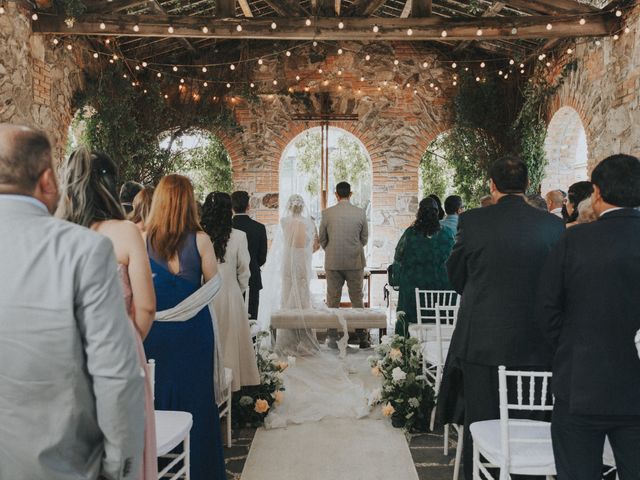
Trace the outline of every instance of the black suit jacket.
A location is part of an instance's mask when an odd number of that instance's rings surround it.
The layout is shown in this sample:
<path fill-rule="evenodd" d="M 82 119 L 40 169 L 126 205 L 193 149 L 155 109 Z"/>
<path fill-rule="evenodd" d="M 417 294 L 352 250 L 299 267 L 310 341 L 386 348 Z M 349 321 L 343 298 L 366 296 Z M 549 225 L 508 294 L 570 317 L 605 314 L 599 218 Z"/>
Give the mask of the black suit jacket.
<path fill-rule="evenodd" d="M 452 355 L 472 363 L 494 366 L 498 365 L 515 366 L 551 366 L 551 352 L 534 320 L 534 310 L 537 286 L 542 266 L 552 246 L 559 240 L 565 229 L 563 222 L 556 216 L 529 206 L 521 196 L 509 195 L 502 198 L 493 206 L 471 210 L 460 216 L 457 239 L 447 266 L 452 287 L 462 296 L 457 326 L 451 344 Z"/>
<path fill-rule="evenodd" d="M 264 225 L 250 218 L 249 215 L 241 214 L 233 217 L 233 228 L 240 230 L 246 233 L 248 244 L 248 248 L 250 255 L 250 270 L 251 276 L 249 282 L 250 289 L 257 289 L 259 290 L 263 288 L 261 277 L 260 267 L 265 264 L 267 256 L 267 238 L 266 229 Z"/>
<path fill-rule="evenodd" d="M 640 327 L 640 212 L 630 209 L 624 209 L 607 213 L 596 222 L 572 227 L 552 251 L 547 260 L 541 278 L 537 320 L 554 350 L 552 390 L 557 397 L 569 403 L 571 414 L 640 415 L 640 363 L 633 338 Z"/>

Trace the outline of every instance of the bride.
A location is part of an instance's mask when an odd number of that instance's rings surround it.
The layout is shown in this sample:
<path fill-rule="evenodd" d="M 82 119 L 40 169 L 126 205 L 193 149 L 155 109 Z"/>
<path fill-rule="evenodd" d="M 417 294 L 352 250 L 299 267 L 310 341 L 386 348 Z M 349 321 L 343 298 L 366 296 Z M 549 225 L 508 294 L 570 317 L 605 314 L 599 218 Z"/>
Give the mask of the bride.
<path fill-rule="evenodd" d="M 312 267 L 312 256 L 319 248 L 317 230 L 312 220 L 306 213 L 304 200 L 300 195 L 294 194 L 288 200 L 284 217 L 282 218 L 270 251 L 263 275 L 266 286 L 261 295 L 260 308 L 257 321 L 264 330 L 269 326 L 271 313 L 280 309 L 296 311 L 303 318 L 314 306 L 311 293 L 311 283 L 316 277 Z M 277 333 L 276 348 L 282 355 L 308 355 L 318 351 L 319 346 L 314 329 L 281 330 Z"/>
<path fill-rule="evenodd" d="M 334 352 L 321 348 L 314 330 L 310 327 L 294 330 L 278 330 L 274 347 L 278 355 L 300 357 L 284 373 L 286 400 L 270 412 L 264 424 L 268 428 L 284 427 L 288 424 L 297 424 L 317 421 L 327 417 L 342 418 L 359 418 L 369 415 L 368 394 L 361 381 L 352 377 L 349 359 L 339 359 Z M 312 268 L 312 254 L 319 249 L 316 226 L 307 214 L 303 198 L 299 195 L 292 195 L 287 201 L 286 210 L 275 235 L 263 274 L 265 288 L 261 292 L 258 320 L 261 329 L 269 331 L 271 313 L 284 308 L 302 320 L 302 325 L 306 325 L 305 318 L 326 308 L 321 301 L 314 301 L 311 291 L 311 281 L 317 278 Z"/>

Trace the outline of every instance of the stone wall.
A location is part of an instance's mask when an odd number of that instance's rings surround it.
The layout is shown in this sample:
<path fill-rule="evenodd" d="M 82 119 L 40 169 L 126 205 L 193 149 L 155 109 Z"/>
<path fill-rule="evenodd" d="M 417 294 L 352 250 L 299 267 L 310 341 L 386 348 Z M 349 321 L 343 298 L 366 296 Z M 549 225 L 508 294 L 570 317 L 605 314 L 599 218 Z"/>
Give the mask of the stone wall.
<path fill-rule="evenodd" d="M 73 95 L 83 84 L 82 64 L 80 49 L 66 50 L 67 43 L 54 46 L 51 38 L 32 34 L 29 17 L 26 12 L 18 8 L 15 3 L 11 2 L 5 5 L 5 13 L 0 16 L 0 122 L 21 123 L 44 130 L 49 136 L 55 148 L 55 160 L 62 158 L 66 141 L 68 127 L 72 117 L 71 106 Z"/>
<path fill-rule="evenodd" d="M 369 265 L 385 267 L 392 259 L 394 249 L 401 233 L 414 219 L 418 201 L 418 164 L 427 146 L 437 135 L 449 127 L 450 118 L 447 106 L 452 94 L 450 76 L 446 81 L 443 69 L 434 66 L 435 55 L 430 52 L 417 52 L 412 46 L 404 44 L 369 44 L 345 43 L 343 55 L 332 54 L 315 61 L 313 52 L 298 52 L 287 67 L 287 78 L 299 94 L 309 93 L 306 106 L 296 95 L 274 94 L 261 95 L 258 102 L 249 103 L 235 99 L 235 115 L 244 132 L 223 139 L 231 157 L 236 185 L 254 194 L 252 206 L 258 219 L 272 226 L 278 223 L 279 168 L 282 155 L 288 144 L 300 133 L 311 127 L 318 126 L 319 122 L 294 120 L 295 113 L 319 112 L 319 92 L 329 92 L 334 114 L 358 114 L 356 121 L 332 121 L 331 125 L 352 133 L 364 144 L 372 161 L 373 181 L 372 216 L 374 242 L 370 254 Z M 265 60 L 257 79 L 271 79 L 276 65 Z M 295 79 L 296 74 L 302 78 L 298 83 Z M 369 61 L 365 60 L 366 54 L 372 55 Z"/>
<path fill-rule="evenodd" d="M 573 54 L 563 56 L 561 63 L 577 60 L 577 68 L 569 74 L 554 100 L 549 115 L 549 119 L 563 107 L 570 106 L 578 112 L 586 131 L 588 151 L 588 170 L 591 171 L 599 161 L 612 154 L 621 153 L 640 155 L 640 5 L 625 14 L 626 25 L 630 29 L 629 33 L 620 32 L 619 39 L 607 38 L 596 40 L 581 39 Z"/>

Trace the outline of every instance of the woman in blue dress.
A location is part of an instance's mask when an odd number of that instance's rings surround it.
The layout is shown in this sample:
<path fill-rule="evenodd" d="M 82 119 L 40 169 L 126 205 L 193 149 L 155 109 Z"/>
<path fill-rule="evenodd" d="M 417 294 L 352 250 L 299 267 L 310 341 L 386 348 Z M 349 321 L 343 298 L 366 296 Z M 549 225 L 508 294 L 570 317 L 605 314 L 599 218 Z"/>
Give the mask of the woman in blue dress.
<path fill-rule="evenodd" d="M 226 476 L 218 410 L 214 397 L 213 374 L 214 342 L 211 316 L 207 307 L 189 320 L 182 322 L 154 322 L 144 344 L 147 357 L 156 361 L 155 391 L 155 409 L 191 412 L 193 418 L 193 426 L 191 432 L 191 480 L 225 480 Z M 156 189 L 146 226 L 146 241 L 152 269 L 158 312 L 175 306 L 200 288 L 202 284 L 217 275 L 217 264 L 213 247 L 209 237 L 200 230 L 194 193 L 189 178 L 177 175 L 170 175 L 163 178 Z"/>

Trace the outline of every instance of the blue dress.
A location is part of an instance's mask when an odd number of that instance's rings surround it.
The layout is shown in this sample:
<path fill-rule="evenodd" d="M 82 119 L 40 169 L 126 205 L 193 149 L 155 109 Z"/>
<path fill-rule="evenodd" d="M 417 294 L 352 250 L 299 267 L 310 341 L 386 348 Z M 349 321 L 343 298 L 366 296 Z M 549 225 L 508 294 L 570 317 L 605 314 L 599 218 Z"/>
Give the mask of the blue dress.
<path fill-rule="evenodd" d="M 185 322 L 155 322 L 144 342 L 145 351 L 148 359 L 154 359 L 156 363 L 155 390 L 155 409 L 191 412 L 193 418 L 193 426 L 191 432 L 191 480 L 226 480 L 226 474 L 219 417 L 214 395 L 213 378 L 213 328 L 208 308 L 204 308 L 193 318 Z M 173 307 L 200 288 L 202 275 L 201 258 L 197 249 L 195 232 L 186 235 L 184 243 L 179 252 L 180 270 L 177 275 L 170 272 L 167 262 L 162 259 L 148 246 L 158 311 Z"/>

